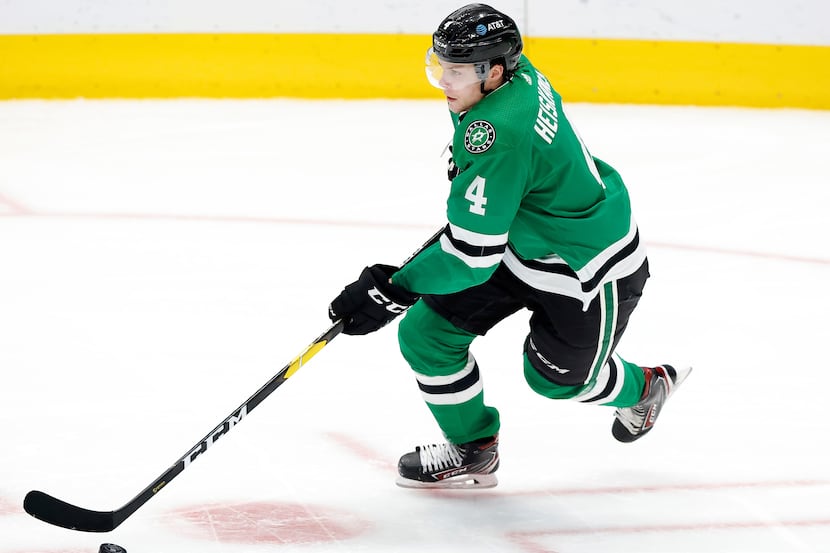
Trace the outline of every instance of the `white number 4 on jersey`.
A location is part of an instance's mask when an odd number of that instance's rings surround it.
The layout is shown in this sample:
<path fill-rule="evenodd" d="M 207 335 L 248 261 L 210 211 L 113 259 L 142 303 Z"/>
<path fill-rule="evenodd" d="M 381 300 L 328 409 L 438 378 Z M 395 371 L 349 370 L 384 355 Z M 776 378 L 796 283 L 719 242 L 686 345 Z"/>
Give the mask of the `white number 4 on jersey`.
<path fill-rule="evenodd" d="M 469 212 L 480 215 L 485 215 L 485 206 L 487 202 L 487 199 L 484 194 L 486 180 L 480 176 L 476 176 L 467 189 L 464 197 L 473 204 L 469 208 Z"/>

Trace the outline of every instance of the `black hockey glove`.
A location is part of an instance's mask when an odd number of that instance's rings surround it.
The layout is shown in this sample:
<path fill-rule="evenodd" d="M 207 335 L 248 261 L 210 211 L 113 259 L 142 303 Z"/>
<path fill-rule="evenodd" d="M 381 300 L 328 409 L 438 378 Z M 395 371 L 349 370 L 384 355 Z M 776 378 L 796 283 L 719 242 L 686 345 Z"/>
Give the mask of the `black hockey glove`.
<path fill-rule="evenodd" d="M 333 321 L 344 320 L 343 332 L 348 335 L 365 335 L 380 329 L 405 311 L 420 297 L 388 281 L 390 276 L 397 271 L 397 267 L 386 265 L 374 265 L 364 269 L 356 281 L 348 285 L 329 305 L 329 318 Z"/>

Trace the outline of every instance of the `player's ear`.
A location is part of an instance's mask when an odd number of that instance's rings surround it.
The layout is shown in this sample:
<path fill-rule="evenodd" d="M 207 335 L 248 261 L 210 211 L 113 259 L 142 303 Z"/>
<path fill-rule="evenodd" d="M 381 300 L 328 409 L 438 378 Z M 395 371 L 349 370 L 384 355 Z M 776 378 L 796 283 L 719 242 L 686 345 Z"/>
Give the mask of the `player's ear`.
<path fill-rule="evenodd" d="M 504 75 L 504 66 L 498 64 L 494 64 L 490 69 L 489 77 L 492 79 L 501 79 Z"/>

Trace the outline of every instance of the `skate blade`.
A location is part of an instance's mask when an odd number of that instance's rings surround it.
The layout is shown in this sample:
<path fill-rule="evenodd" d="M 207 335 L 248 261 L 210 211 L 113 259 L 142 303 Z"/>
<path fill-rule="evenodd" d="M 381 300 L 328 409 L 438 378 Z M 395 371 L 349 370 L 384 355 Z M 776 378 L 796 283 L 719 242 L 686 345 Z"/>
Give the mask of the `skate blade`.
<path fill-rule="evenodd" d="M 691 366 L 681 369 L 675 368 L 677 378 L 671 388 L 669 398 L 674 392 L 686 379 L 692 371 L 692 367 Z"/>
<path fill-rule="evenodd" d="M 431 482 L 425 482 L 404 478 L 400 476 L 397 478 L 396 483 L 399 487 L 417 489 L 483 489 L 497 487 L 498 481 L 495 474 L 468 474 L 466 475 L 449 478 L 441 481 Z"/>

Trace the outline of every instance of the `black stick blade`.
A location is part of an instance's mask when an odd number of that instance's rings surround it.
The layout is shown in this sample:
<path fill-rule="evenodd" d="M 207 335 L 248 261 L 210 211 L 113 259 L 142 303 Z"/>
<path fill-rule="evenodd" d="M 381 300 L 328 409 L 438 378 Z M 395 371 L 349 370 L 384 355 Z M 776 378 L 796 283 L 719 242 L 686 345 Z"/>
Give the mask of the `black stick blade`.
<path fill-rule="evenodd" d="M 113 530 L 117 525 L 114 512 L 108 512 L 94 511 L 78 507 L 39 491 L 30 491 L 24 498 L 24 510 L 33 517 L 53 525 L 74 530 L 90 532 L 108 532 Z"/>

